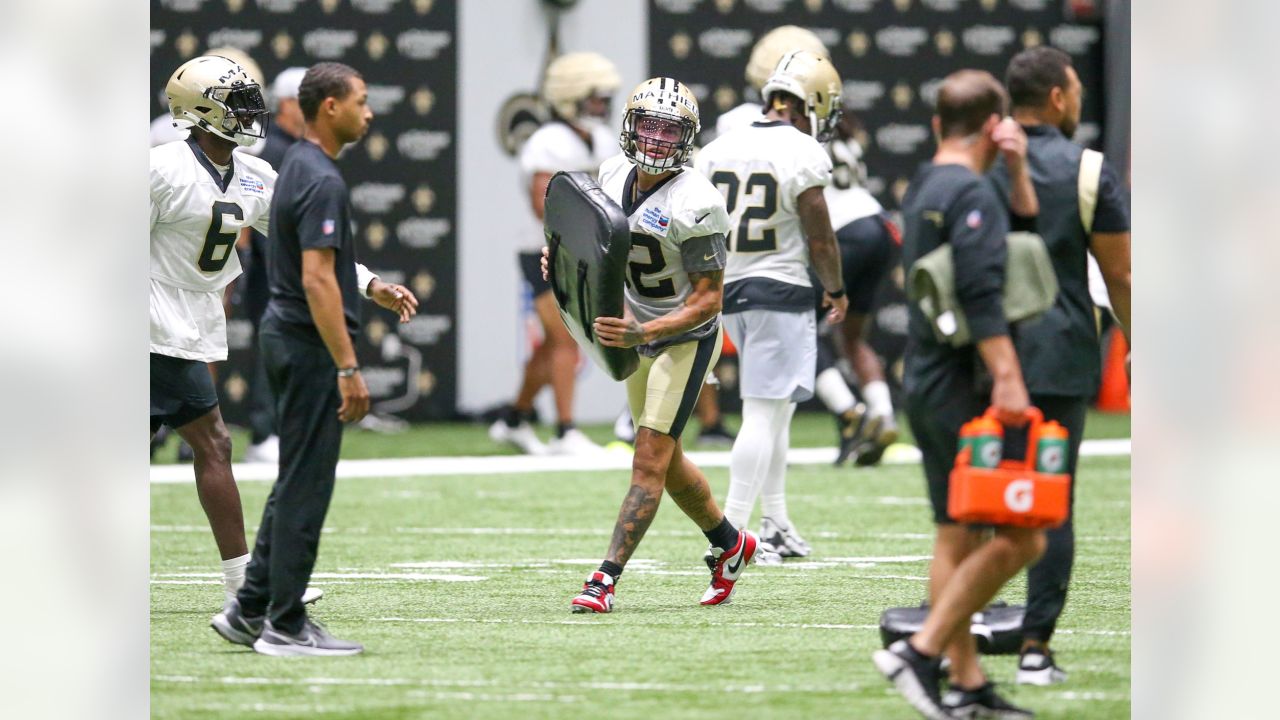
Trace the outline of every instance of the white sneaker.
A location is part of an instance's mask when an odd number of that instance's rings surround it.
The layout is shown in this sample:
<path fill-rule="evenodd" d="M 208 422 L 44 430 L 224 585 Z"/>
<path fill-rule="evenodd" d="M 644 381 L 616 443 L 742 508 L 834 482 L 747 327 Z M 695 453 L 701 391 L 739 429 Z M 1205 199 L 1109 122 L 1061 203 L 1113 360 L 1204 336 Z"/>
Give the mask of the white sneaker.
<path fill-rule="evenodd" d="M 630 444 L 634 444 L 636 435 L 636 431 L 629 408 L 624 408 L 621 415 L 616 419 L 614 427 L 614 433 L 616 438 L 621 441 Z"/>
<path fill-rule="evenodd" d="M 523 421 L 514 428 L 508 426 L 504 420 L 499 419 L 489 427 L 489 437 L 495 442 L 504 442 L 512 445 L 529 455 L 548 455 L 548 447 L 540 441 L 527 421 Z"/>
<path fill-rule="evenodd" d="M 807 557 L 811 552 L 811 548 L 808 542 L 801 537 L 793 526 L 784 526 L 768 517 L 763 517 L 761 521 L 760 539 L 762 547 L 766 550 L 774 552 L 784 557 Z"/>
<path fill-rule="evenodd" d="M 571 428 L 561 437 L 551 439 L 547 445 L 548 453 L 555 455 L 589 455 L 603 452 L 603 448 L 592 441 L 577 428 Z"/>
<path fill-rule="evenodd" d="M 279 460 L 279 439 L 277 435 L 272 435 L 259 443 L 249 445 L 246 449 L 244 460 L 247 462 L 254 462 L 278 464 Z"/>

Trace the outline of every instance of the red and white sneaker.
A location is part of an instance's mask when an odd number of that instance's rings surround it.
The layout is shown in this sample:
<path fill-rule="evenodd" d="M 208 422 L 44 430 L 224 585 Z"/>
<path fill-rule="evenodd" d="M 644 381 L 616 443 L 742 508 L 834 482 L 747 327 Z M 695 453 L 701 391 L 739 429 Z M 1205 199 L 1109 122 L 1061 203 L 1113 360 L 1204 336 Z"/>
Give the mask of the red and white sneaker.
<path fill-rule="evenodd" d="M 608 613 L 612 610 L 614 599 L 614 579 L 605 572 L 596 571 L 592 573 L 584 584 L 582 592 L 571 601 L 571 611 L 575 613 L 593 612 L 598 613 Z"/>
<path fill-rule="evenodd" d="M 711 582 L 700 601 L 701 605 L 712 605 L 725 604 L 729 602 L 735 590 L 735 584 L 745 569 L 755 557 L 759 543 L 757 537 L 749 531 L 741 530 L 738 541 L 733 548 L 720 554 L 715 560 Z"/>

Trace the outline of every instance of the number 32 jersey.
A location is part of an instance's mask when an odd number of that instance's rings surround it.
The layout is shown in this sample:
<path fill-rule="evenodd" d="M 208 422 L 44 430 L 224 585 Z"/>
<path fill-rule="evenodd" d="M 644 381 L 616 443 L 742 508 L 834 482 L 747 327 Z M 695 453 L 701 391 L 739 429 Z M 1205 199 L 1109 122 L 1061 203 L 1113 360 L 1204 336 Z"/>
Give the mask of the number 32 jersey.
<path fill-rule="evenodd" d="M 809 258 L 806 240 L 797 211 L 797 196 L 811 187 L 826 187 L 831 181 L 832 163 L 822 146 L 810 136 L 783 122 L 760 121 L 730 131 L 703 147 L 694 164 L 724 195 L 732 229 L 725 285 L 748 278 L 761 278 L 811 288 L 808 272 Z"/>
<path fill-rule="evenodd" d="M 234 153 L 230 169 L 225 174 L 212 164 L 196 144 L 190 140 L 170 142 L 150 150 L 150 352 L 172 357 L 210 362 L 227 359 L 226 321 L 221 291 L 242 272 L 234 247 L 241 229 L 250 226 L 268 235 L 269 210 L 276 174 L 267 162 L 244 153 Z"/>
<path fill-rule="evenodd" d="M 632 202 L 638 170 L 624 155 L 617 155 L 601 165 L 599 183 L 609 198 L 620 205 L 628 218 L 632 241 L 626 276 L 625 296 L 635 318 L 643 324 L 682 307 L 691 291 L 688 273 L 724 268 L 723 237 L 729 230 L 728 217 L 722 197 L 702 175 L 687 169 L 671 176 L 647 192 L 636 192 Z M 655 343 L 654 348 L 703 337 L 717 327 L 715 318 L 685 334 Z"/>

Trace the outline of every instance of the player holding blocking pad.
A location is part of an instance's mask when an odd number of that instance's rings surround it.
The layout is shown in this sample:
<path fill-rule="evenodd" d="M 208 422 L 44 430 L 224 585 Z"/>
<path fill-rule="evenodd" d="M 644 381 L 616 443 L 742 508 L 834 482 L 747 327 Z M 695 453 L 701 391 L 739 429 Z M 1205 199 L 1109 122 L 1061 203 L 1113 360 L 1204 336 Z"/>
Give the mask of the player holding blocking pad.
<path fill-rule="evenodd" d="M 738 579 L 755 554 L 758 542 L 752 533 L 734 528 L 715 503 L 705 476 L 684 454 L 680 438 L 706 378 L 721 353 L 722 338 L 720 315 L 728 217 L 722 197 L 705 177 L 684 168 L 699 126 L 698 104 L 688 88 L 671 78 L 653 78 L 642 83 L 629 96 L 620 141 L 624 155 L 607 161 L 601 168 L 600 184 L 609 198 L 621 206 L 632 234 L 626 274 L 626 317 L 596 317 L 591 330 L 603 346 L 638 349 L 640 367 L 626 379 L 629 403 L 637 431 L 631 485 L 620 510 L 606 558 L 571 602 L 573 612 L 611 612 L 618 578 L 654 518 L 664 490 L 699 527 L 712 545 L 712 581 L 699 602 L 705 606 L 729 602 Z M 548 251 L 544 250 L 543 272 L 546 276 Z"/>

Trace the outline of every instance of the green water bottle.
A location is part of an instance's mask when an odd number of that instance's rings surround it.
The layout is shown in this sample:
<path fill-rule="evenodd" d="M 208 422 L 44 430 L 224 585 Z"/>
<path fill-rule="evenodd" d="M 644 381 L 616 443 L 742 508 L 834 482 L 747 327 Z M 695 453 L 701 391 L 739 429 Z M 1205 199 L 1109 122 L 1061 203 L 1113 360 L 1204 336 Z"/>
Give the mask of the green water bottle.
<path fill-rule="evenodd" d="M 1061 474 L 1067 472 L 1067 458 L 1069 450 L 1069 435 L 1066 429 L 1055 421 L 1049 421 L 1041 424 L 1035 438 L 1035 460 L 1034 467 L 1037 472 L 1052 474 Z"/>

